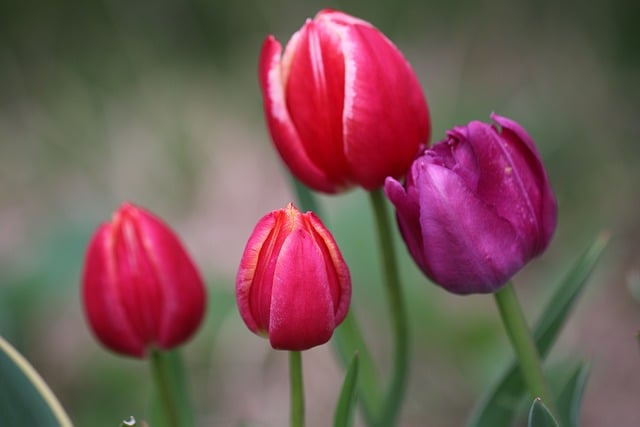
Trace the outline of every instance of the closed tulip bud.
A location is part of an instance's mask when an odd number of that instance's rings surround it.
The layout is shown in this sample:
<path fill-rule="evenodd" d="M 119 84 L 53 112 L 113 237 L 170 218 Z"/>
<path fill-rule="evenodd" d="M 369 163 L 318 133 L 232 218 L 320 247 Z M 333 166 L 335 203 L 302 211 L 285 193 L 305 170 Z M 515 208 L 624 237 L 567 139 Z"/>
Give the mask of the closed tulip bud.
<path fill-rule="evenodd" d="M 520 125 L 509 119 L 493 114 L 494 125 L 475 121 L 447 132 L 447 138 L 434 145 L 415 160 L 403 185 L 391 178 L 386 181 L 385 190 L 387 196 L 395 206 L 400 230 L 412 257 L 427 276 L 444 288 L 456 294 L 487 293 L 497 291 L 530 260 L 543 252 L 549 244 L 556 225 L 557 205 L 539 154 L 531 138 Z"/>
<path fill-rule="evenodd" d="M 272 36 L 267 37 L 263 45 L 259 63 L 259 77 L 263 95 L 266 120 L 273 142 L 284 162 L 295 176 L 312 189 L 327 193 L 336 193 L 357 185 L 369 190 L 382 187 L 387 176 L 398 177 L 404 175 L 423 144 L 428 142 L 431 127 L 427 105 L 419 82 L 407 61 L 390 40 L 368 22 L 337 11 L 323 10 L 293 35 L 282 54 L 281 44 Z"/>
<path fill-rule="evenodd" d="M 259 220 L 244 250 L 236 280 L 236 295 L 239 311 L 248 328 L 254 333 L 268 337 L 273 348 L 294 351 L 304 350 L 327 342 L 331 337 L 335 328 L 342 322 L 348 311 L 351 294 L 351 282 L 348 268 L 332 235 L 312 212 L 302 213 L 290 203 L 286 208 L 269 213 Z"/>
<path fill-rule="evenodd" d="M 143 359 L 153 349 L 167 350 L 176 347 L 192 336 L 202 321 L 206 305 L 206 291 L 200 275 L 174 232 L 158 218 L 146 211 L 129 203 L 123 203 L 113 215 L 111 222 L 102 224 L 93 235 L 87 250 L 82 281 L 82 295 L 86 317 L 96 337 L 106 347 L 116 352 Z"/>

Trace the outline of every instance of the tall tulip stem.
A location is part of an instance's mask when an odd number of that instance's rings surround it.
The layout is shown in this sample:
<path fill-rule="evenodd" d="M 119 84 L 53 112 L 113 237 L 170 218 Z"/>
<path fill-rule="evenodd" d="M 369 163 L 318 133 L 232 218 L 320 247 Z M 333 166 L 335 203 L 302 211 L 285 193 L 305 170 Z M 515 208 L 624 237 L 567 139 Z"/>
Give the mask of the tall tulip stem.
<path fill-rule="evenodd" d="M 533 398 L 540 397 L 547 407 L 555 414 L 555 405 L 551 395 L 550 390 L 543 372 L 540 357 L 515 292 L 511 283 L 507 283 L 505 286 L 494 294 L 495 300 L 499 310 L 501 318 L 517 357 L 525 383 Z"/>
<path fill-rule="evenodd" d="M 290 384 L 290 396 L 291 400 L 290 417 L 290 427 L 304 427 L 304 422 L 305 407 L 304 396 L 303 378 L 302 367 L 302 356 L 300 351 L 289 351 L 289 358 Z"/>
<path fill-rule="evenodd" d="M 167 427 L 184 427 L 187 425 L 181 419 L 179 406 L 180 404 L 180 399 L 177 393 L 176 387 L 172 386 L 172 382 L 171 378 L 172 372 L 171 362 L 169 353 L 157 350 L 152 350 L 150 357 L 150 362 L 153 376 L 154 384 L 159 401 L 163 417 Z"/>
<path fill-rule="evenodd" d="M 377 228 L 385 282 L 385 288 L 391 316 L 394 339 L 393 368 L 392 375 L 383 405 L 380 421 L 380 426 L 387 426 L 394 425 L 404 396 L 407 382 L 409 351 L 409 344 L 408 321 L 400 283 L 395 249 L 391 231 L 392 230 L 382 190 L 378 189 L 370 192 L 370 198 Z"/>

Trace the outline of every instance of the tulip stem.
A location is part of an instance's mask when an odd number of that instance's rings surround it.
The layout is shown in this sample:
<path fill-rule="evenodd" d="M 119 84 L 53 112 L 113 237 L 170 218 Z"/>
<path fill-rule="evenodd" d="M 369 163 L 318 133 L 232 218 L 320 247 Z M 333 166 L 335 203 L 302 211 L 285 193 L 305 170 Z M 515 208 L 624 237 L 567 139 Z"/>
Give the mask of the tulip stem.
<path fill-rule="evenodd" d="M 290 384 L 291 409 L 290 414 L 291 427 L 303 427 L 304 425 L 305 404 L 304 399 L 303 377 L 302 368 L 302 357 L 300 351 L 289 351 L 289 358 Z"/>
<path fill-rule="evenodd" d="M 552 398 L 549 387 L 543 372 L 539 354 L 528 326 L 515 292 L 511 283 L 507 283 L 503 288 L 493 294 L 499 310 L 502 321 L 518 359 L 522 375 L 533 398 L 539 397 L 552 413 L 556 413 L 554 400 Z"/>
<path fill-rule="evenodd" d="M 166 426 L 171 427 L 180 427 L 188 425 L 184 417 L 181 417 L 180 404 L 181 400 L 179 394 L 178 387 L 172 382 L 172 376 L 176 373 L 171 371 L 177 367 L 172 364 L 172 359 L 170 353 L 158 350 L 152 350 L 150 357 L 150 362 L 152 370 L 154 383 L 162 414 Z"/>
<path fill-rule="evenodd" d="M 370 198 L 378 232 L 380 251 L 383 263 L 386 293 L 390 311 L 394 336 L 393 370 L 391 379 L 384 401 L 379 426 L 394 426 L 405 392 L 407 383 L 409 351 L 409 344 L 408 321 L 400 283 L 394 243 L 391 231 L 391 226 L 382 190 L 378 189 L 370 192 Z"/>

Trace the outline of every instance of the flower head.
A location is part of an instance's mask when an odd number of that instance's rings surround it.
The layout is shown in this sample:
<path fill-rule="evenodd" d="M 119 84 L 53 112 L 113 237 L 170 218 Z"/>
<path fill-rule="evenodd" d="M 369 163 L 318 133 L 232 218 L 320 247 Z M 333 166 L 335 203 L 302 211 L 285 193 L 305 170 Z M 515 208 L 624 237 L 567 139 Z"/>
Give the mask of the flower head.
<path fill-rule="evenodd" d="M 530 260 L 543 252 L 549 244 L 556 225 L 557 205 L 546 173 L 537 150 L 531 138 L 520 125 L 510 119 L 493 114 L 494 125 L 472 120 L 468 125 L 457 127 L 447 132 L 447 137 L 427 150 L 414 161 L 403 185 L 391 178 L 387 179 L 385 187 L 386 195 L 396 207 L 397 218 L 401 233 L 414 260 L 427 276 L 449 291 L 461 294 L 495 292 Z"/>
<path fill-rule="evenodd" d="M 381 187 L 387 176 L 398 177 L 404 175 L 421 146 L 427 143 L 430 135 L 430 120 L 427 106 L 420 84 L 410 66 L 401 53 L 383 34 L 369 23 L 341 12 L 326 9 L 319 12 L 313 20 L 307 20 L 301 29 L 292 36 L 283 54 L 280 43 L 271 35 L 263 43 L 259 66 L 259 76 L 263 95 L 266 120 L 274 143 L 283 160 L 295 176 L 312 189 L 328 193 L 336 193 L 357 185 L 369 190 Z"/>
<path fill-rule="evenodd" d="M 116 352 L 140 358 L 145 357 L 150 349 L 155 348 L 166 350 L 178 346 L 191 337 L 201 323 L 206 307 L 206 291 L 199 273 L 176 235 L 166 224 L 149 212 L 130 203 L 123 203 L 113 215 L 111 222 L 102 224 L 93 235 L 87 249 L 82 282 L 82 296 L 86 317 L 95 335 L 104 346 Z"/>
<path fill-rule="evenodd" d="M 256 334 L 267 336 L 273 348 L 298 351 L 307 349 L 327 342 L 346 315 L 349 307 L 351 292 L 350 273 L 334 239 L 318 218 L 311 211 L 303 214 L 290 203 L 286 208 L 271 212 L 260 219 L 248 241 L 241 260 L 236 281 L 236 294 L 239 311 L 248 328 Z"/>

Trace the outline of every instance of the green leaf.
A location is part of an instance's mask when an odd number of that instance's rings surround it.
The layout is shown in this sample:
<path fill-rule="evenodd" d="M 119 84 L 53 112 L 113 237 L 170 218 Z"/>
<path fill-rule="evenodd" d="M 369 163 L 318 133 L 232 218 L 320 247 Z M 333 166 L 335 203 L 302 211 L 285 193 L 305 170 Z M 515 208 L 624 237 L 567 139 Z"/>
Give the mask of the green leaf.
<path fill-rule="evenodd" d="M 25 426 L 52 427 L 71 427 L 72 423 L 59 402 L 42 378 L 22 355 L 2 337 L 0 337 L 0 411 L 3 427 L 21 427 Z"/>
<path fill-rule="evenodd" d="M 565 385 L 558 395 L 557 399 L 558 409 L 558 417 L 563 427 L 578 427 L 579 417 L 582 399 L 589 373 L 589 367 L 586 363 L 582 362 L 574 369 Z"/>
<path fill-rule="evenodd" d="M 533 403 L 530 409 L 529 414 L 528 423 L 528 427 L 559 427 L 558 423 L 545 405 L 540 398 L 536 398 Z"/>
<path fill-rule="evenodd" d="M 556 288 L 533 331 L 533 336 L 542 360 L 546 357 L 566 320 L 574 303 L 584 287 L 607 243 L 609 237 L 607 233 L 601 233 L 575 263 L 572 268 Z M 497 383 L 489 392 L 472 413 L 468 427 L 497 427 L 510 425 L 518 410 L 520 402 L 524 394 L 525 386 L 518 365 L 514 361 Z"/>
<path fill-rule="evenodd" d="M 344 380 L 334 416 L 334 427 L 350 427 L 353 423 L 353 419 L 357 397 L 357 383 L 359 367 L 359 358 L 357 352 L 353 357 L 346 372 Z"/>

